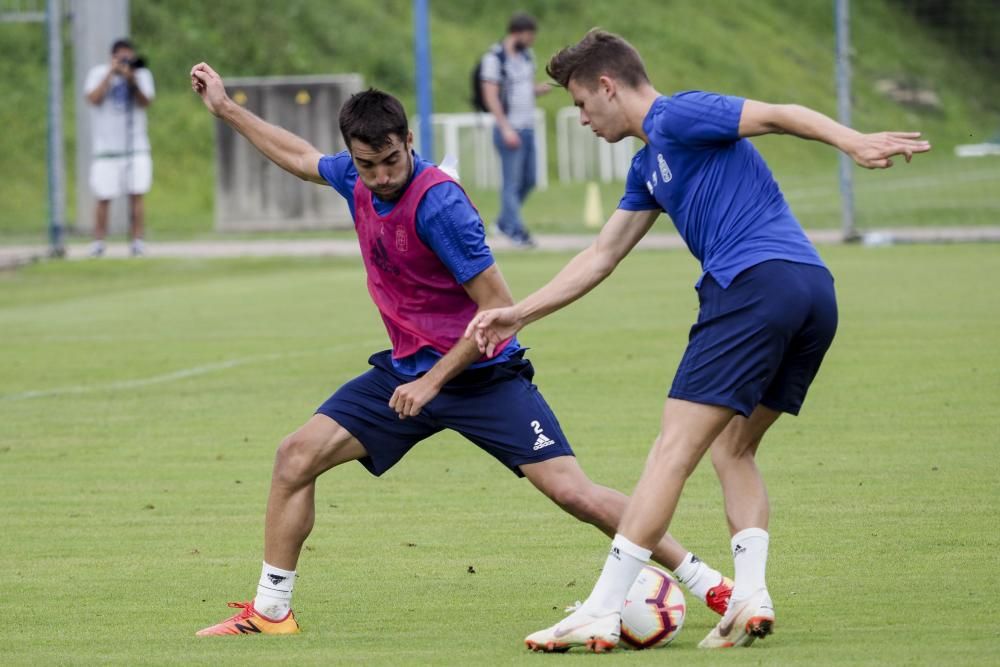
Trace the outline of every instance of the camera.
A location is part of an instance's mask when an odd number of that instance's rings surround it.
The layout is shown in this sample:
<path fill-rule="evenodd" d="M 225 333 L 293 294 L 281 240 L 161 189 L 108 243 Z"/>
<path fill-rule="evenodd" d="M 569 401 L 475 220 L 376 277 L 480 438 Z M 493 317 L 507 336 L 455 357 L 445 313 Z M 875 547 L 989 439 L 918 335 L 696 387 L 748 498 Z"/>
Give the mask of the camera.
<path fill-rule="evenodd" d="M 122 58 L 118 60 L 119 64 L 125 65 L 134 70 L 147 67 L 145 59 L 141 56 L 137 56 L 131 59 L 127 58 Z"/>

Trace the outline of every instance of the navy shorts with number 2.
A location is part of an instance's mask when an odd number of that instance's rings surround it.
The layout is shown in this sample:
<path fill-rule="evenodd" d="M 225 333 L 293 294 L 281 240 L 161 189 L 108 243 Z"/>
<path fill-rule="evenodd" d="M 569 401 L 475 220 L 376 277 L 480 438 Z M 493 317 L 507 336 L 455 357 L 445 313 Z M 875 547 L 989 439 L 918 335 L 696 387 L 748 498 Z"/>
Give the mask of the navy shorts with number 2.
<path fill-rule="evenodd" d="M 416 379 L 394 371 L 389 350 L 372 355 L 369 361 L 373 368 L 342 386 L 315 412 L 332 418 L 362 443 L 369 455 L 359 461 L 374 475 L 381 475 L 399 461 L 417 443 L 445 429 L 454 430 L 490 454 L 516 474 L 522 476 L 519 466 L 573 453 L 554 414 L 532 381 L 534 370 L 528 359 L 517 358 L 481 368 L 466 370 L 448 383 L 436 397 L 425 406 L 419 415 L 401 420 L 388 404 L 396 388 Z"/>
<path fill-rule="evenodd" d="M 688 344 L 669 393 L 670 397 L 701 403 L 729 407 L 748 417 L 758 404 L 782 412 L 798 414 L 808 390 L 833 339 L 837 327 L 838 315 L 832 276 L 825 267 L 772 259 L 756 265 L 740 273 L 725 290 L 707 273 L 698 290 L 700 305 L 698 320 L 691 330 Z"/>

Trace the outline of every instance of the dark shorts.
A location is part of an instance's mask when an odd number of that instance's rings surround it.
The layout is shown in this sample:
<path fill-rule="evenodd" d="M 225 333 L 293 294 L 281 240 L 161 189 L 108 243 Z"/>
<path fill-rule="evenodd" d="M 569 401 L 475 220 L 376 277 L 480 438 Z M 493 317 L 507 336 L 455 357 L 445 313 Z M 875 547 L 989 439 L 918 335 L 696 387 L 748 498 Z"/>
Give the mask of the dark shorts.
<path fill-rule="evenodd" d="M 388 404 L 397 386 L 412 381 L 413 377 L 398 374 L 393 367 L 389 350 L 372 355 L 369 361 L 373 368 L 342 386 L 316 412 L 330 417 L 346 429 L 362 443 L 369 455 L 359 461 L 374 475 L 379 476 L 392 467 L 417 443 L 445 429 L 456 431 L 497 459 L 518 476 L 522 476 L 519 466 L 573 453 L 554 414 L 532 381 L 534 370 L 530 362 L 520 356 L 505 362 L 466 371 L 449 382 L 435 398 L 426 405 L 418 416 L 400 419 Z"/>
<path fill-rule="evenodd" d="M 786 413 L 798 414 L 809 388 L 834 337 L 838 319 L 833 277 L 824 267 L 772 259 L 741 272 L 726 290 L 707 274 L 698 289 L 700 305 L 698 320 L 691 329 L 688 344 L 669 394 L 673 398 L 732 408 L 748 417 L 758 404 Z"/>

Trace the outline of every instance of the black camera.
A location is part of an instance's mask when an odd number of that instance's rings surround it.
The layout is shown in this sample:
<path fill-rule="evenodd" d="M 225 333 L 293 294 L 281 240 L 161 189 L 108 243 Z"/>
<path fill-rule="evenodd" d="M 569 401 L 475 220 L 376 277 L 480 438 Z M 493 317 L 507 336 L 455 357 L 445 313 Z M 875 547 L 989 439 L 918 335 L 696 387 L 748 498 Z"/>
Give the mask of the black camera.
<path fill-rule="evenodd" d="M 145 68 L 147 67 L 145 59 L 141 56 L 137 56 L 131 59 L 125 58 L 119 59 L 119 63 L 125 65 L 134 70 Z"/>

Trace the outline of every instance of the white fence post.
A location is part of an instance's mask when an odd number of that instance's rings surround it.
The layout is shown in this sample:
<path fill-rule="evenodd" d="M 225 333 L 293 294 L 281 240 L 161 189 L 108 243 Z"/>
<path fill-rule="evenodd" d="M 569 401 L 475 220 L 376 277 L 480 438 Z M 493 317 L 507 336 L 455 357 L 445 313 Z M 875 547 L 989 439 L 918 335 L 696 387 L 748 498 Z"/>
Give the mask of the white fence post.
<path fill-rule="evenodd" d="M 490 113 L 439 113 L 431 116 L 435 137 L 442 137 L 443 145 L 442 160 L 445 155 L 452 155 L 458 159 L 458 172 L 462 181 L 472 187 L 487 189 L 499 189 L 501 180 L 500 161 L 493 142 L 493 129 L 496 122 Z M 549 182 L 547 171 L 547 142 L 544 111 L 536 108 L 535 125 L 535 141 L 537 176 L 536 189 L 546 190 Z M 427 152 L 420 144 L 420 119 L 412 119 L 413 133 L 417 140 L 417 151 L 422 154 Z"/>
<path fill-rule="evenodd" d="M 535 108 L 534 132 L 536 167 L 536 188 L 541 191 L 547 190 L 548 186 L 547 140 L 545 117 L 543 109 Z"/>
<path fill-rule="evenodd" d="M 618 180 L 625 180 L 636 145 L 634 138 L 629 137 L 612 145 L 595 136 L 590 129 L 579 124 L 579 110 L 574 107 L 564 107 L 557 112 L 556 119 L 557 158 L 558 162 L 557 172 L 560 182 L 602 181 L 607 182 Z"/>

